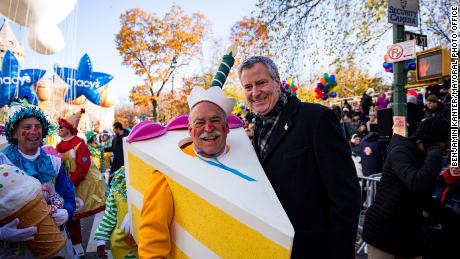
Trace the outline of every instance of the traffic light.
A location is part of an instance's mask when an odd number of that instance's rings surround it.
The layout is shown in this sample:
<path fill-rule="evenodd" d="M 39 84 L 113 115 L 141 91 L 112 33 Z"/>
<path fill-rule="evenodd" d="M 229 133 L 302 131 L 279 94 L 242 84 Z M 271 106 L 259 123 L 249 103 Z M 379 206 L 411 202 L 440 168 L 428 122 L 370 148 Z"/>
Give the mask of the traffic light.
<path fill-rule="evenodd" d="M 440 79 L 447 76 L 450 76 L 450 51 L 444 48 L 438 47 L 419 52 L 416 55 L 416 78 L 417 82 L 429 81 L 430 80 Z"/>

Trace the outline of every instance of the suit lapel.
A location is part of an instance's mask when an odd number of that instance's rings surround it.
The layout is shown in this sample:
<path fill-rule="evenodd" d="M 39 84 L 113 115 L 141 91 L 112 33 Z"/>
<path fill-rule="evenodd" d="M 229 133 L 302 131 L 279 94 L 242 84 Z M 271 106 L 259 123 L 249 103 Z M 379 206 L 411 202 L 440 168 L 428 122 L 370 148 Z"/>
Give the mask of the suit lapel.
<path fill-rule="evenodd" d="M 273 152 L 283 139 L 285 135 L 289 132 L 293 125 L 293 121 L 292 119 L 298 109 L 300 102 L 296 97 L 291 97 L 285 109 L 282 110 L 279 118 L 274 127 L 269 140 L 268 147 L 265 157 L 262 162 L 262 165 L 268 159 L 272 152 Z"/>

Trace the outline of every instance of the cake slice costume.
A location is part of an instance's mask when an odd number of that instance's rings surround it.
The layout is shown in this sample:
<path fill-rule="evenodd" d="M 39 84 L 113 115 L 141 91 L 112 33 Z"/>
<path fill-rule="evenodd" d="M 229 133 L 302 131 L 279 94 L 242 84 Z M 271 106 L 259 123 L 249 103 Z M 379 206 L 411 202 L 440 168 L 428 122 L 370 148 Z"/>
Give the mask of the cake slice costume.
<path fill-rule="evenodd" d="M 243 122 L 231 114 L 235 101 L 231 98 L 225 97 L 221 88 L 233 64 L 235 51 L 230 51 L 224 58 L 209 90 L 195 86 L 187 100 L 192 114 L 178 116 L 165 127 L 157 123 L 144 121 L 135 126 L 128 137 L 124 142 L 126 175 L 129 213 L 132 217 L 133 235 L 139 246 L 139 258 L 153 258 L 160 257 L 181 258 L 185 257 L 198 258 L 289 258 L 294 234 L 293 229 L 257 158 L 251 143 L 242 127 Z"/>

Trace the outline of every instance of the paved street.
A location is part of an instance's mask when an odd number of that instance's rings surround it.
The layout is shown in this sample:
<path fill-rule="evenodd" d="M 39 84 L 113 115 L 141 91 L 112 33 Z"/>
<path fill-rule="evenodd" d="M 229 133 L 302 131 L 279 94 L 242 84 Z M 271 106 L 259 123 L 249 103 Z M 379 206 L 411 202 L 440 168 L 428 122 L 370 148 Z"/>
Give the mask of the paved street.
<path fill-rule="evenodd" d="M 97 257 L 96 248 L 96 243 L 94 240 L 94 233 L 98 225 L 102 218 L 103 212 L 101 212 L 93 216 L 84 219 L 81 221 L 83 238 L 83 247 L 85 248 L 86 254 L 86 259 L 95 259 L 99 257 Z M 109 250 L 108 252 L 109 258 L 112 258 Z M 109 247 L 106 248 L 109 249 Z"/>

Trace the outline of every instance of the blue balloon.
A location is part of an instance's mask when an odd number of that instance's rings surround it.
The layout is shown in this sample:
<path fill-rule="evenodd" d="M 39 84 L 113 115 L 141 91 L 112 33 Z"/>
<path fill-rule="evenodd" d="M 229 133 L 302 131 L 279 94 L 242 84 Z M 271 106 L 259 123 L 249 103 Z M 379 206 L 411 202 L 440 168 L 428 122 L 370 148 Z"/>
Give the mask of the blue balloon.
<path fill-rule="evenodd" d="M 415 70 L 416 68 L 416 63 L 415 59 L 410 59 L 412 60 L 407 60 L 405 63 L 406 70 Z"/>
<path fill-rule="evenodd" d="M 329 86 L 325 86 L 323 89 L 324 94 L 325 93 L 328 93 L 330 89 Z"/>
<path fill-rule="evenodd" d="M 390 66 L 392 65 L 386 62 L 383 63 L 383 68 L 386 68 L 384 69 L 389 68 L 392 67 Z"/>
<path fill-rule="evenodd" d="M 31 69 L 19 70 L 19 65 L 18 61 L 14 55 L 11 51 L 7 50 L 3 59 L 2 66 L 2 70 L 0 73 L 0 107 L 2 107 L 8 103 L 8 102 L 16 97 L 16 89 L 18 89 L 18 93 L 17 97 L 21 99 L 26 99 L 29 103 L 34 105 L 38 105 L 38 99 L 33 87 L 34 84 L 43 77 L 46 72 L 45 70 L 37 69 Z"/>
<path fill-rule="evenodd" d="M 332 92 L 328 95 L 333 98 L 337 97 L 337 92 Z"/>
<path fill-rule="evenodd" d="M 335 82 L 335 75 L 330 75 L 328 79 L 329 82 L 331 83 Z"/>
<path fill-rule="evenodd" d="M 78 68 L 76 69 L 64 67 L 57 67 L 55 71 L 69 86 L 65 94 L 64 99 L 65 102 L 68 102 L 78 98 L 83 95 L 89 100 L 95 104 L 100 106 L 100 97 L 98 89 L 105 85 L 112 80 L 113 76 L 105 73 L 93 72 L 92 64 L 88 54 L 84 54 L 80 61 Z"/>

